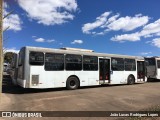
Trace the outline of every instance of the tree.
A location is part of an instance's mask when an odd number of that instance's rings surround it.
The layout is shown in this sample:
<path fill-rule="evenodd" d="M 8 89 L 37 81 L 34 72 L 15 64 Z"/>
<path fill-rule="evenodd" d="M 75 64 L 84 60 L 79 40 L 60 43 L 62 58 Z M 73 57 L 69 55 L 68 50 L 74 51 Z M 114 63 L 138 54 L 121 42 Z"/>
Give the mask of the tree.
<path fill-rule="evenodd" d="M 14 55 L 14 53 L 12 52 L 8 52 L 4 54 L 4 62 L 7 63 L 11 63 L 12 59 Z"/>
<path fill-rule="evenodd" d="M 3 17 L 3 0 L 0 0 L 0 102 L 1 104 L 1 99 L 2 87 L 3 73 L 3 56 L 4 58 L 3 53 L 3 19 L 4 19 L 12 13 L 13 12 L 11 12 Z M 8 26 L 5 31 L 9 28 Z"/>

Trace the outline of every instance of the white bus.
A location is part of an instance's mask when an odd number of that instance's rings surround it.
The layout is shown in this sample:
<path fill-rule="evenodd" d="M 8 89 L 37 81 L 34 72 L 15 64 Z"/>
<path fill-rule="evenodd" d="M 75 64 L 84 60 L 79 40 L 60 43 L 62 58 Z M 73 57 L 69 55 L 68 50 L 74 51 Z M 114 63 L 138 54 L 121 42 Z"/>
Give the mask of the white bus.
<path fill-rule="evenodd" d="M 142 83 L 146 82 L 144 63 L 144 59 L 145 58 L 141 57 L 122 55 L 111 54 L 97 53 L 91 50 L 81 49 L 69 48 L 55 49 L 35 47 L 27 47 L 22 48 L 19 53 L 18 67 L 18 71 L 17 84 L 25 88 L 50 88 L 67 87 L 67 89 L 76 89 L 81 86 L 89 86 L 107 84 L 132 84 L 140 82 Z"/>
<path fill-rule="evenodd" d="M 146 72 L 147 78 L 158 79 L 160 79 L 160 57 L 151 57 L 149 58 L 145 58 L 146 66 Z"/>

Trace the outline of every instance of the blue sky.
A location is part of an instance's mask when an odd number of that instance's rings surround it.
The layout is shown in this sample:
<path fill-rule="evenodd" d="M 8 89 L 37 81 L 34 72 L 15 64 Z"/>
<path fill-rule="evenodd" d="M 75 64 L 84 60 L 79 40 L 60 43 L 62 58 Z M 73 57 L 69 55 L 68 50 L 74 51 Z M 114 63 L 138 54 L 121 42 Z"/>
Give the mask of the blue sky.
<path fill-rule="evenodd" d="M 69 47 L 78 48 L 91 49 L 97 52 L 107 53 L 122 54 L 141 56 L 160 56 L 160 13 L 159 15 L 160 7 L 160 0 L 110 0 L 69 0 L 4 0 L 4 15 L 13 10 L 15 11 L 12 14 L 4 20 L 4 29 L 8 26 L 10 26 L 8 30 L 4 33 L 4 39 L 7 39 L 4 43 L 4 47 L 10 51 L 15 51 L 19 50 L 22 46 L 32 46 L 54 48 Z"/>

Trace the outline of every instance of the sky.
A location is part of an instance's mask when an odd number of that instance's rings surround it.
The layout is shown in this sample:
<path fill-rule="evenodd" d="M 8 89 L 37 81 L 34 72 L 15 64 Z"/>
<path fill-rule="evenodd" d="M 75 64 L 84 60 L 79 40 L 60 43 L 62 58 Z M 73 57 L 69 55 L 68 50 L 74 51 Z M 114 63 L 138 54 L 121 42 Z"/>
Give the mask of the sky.
<path fill-rule="evenodd" d="M 16 52 L 22 47 L 27 46 L 31 46 L 51 48 L 73 47 L 74 48 L 90 49 L 101 53 L 121 54 L 139 56 L 160 56 L 160 6 L 160 0 L 94 0 L 4 0 L 3 8 L 4 16 L 9 12 L 13 11 L 11 15 L 4 19 L 3 24 L 3 28 L 5 31 L 3 34 L 4 42 L 4 46 L 7 51 L 11 51 Z M 5 30 L 8 26 L 9 28 Z"/>

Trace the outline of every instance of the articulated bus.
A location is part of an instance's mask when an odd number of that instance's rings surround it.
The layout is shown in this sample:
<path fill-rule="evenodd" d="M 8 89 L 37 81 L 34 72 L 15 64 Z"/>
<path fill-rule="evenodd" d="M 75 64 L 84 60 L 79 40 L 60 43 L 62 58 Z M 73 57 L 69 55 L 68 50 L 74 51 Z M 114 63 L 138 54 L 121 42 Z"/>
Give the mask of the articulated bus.
<path fill-rule="evenodd" d="M 17 84 L 25 88 L 52 88 L 65 87 L 68 89 L 76 89 L 82 86 L 90 86 L 106 84 L 127 84 L 142 83 L 146 82 L 144 58 L 140 57 L 124 55 L 97 53 L 92 50 L 82 49 L 70 48 L 52 49 L 48 48 L 32 47 L 27 46 L 22 48 L 19 53 L 18 68 Z"/>
<path fill-rule="evenodd" d="M 158 79 L 160 79 L 160 57 L 152 57 L 148 58 L 145 58 L 146 68 L 146 72 L 147 78 Z"/>

